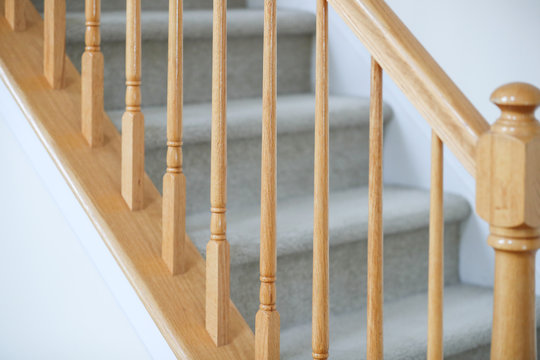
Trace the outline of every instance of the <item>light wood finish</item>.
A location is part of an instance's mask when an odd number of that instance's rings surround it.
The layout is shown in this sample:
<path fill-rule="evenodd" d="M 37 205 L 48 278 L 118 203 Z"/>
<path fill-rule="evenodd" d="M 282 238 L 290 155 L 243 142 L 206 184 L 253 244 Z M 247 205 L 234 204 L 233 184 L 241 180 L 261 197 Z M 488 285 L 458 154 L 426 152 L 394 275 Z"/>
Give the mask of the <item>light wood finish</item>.
<path fill-rule="evenodd" d="M 328 0 L 372 55 L 408 98 L 435 131 L 471 174 L 475 176 L 475 150 L 479 136 L 489 129 L 488 123 L 417 40 L 385 2 L 378 0 Z"/>
<path fill-rule="evenodd" d="M 230 340 L 229 308 L 230 300 L 230 248 L 226 238 L 227 166 L 227 126 L 226 122 L 227 98 L 227 28 L 226 24 L 227 0 L 214 0 L 213 35 L 212 101 L 211 169 L 211 237 L 206 250 L 206 267 L 207 271 L 206 286 L 206 328 L 217 346 L 226 345 Z"/>
<path fill-rule="evenodd" d="M 375 360 L 383 358 L 383 277 L 383 219 L 382 215 L 383 203 L 383 122 L 383 96 L 382 69 L 375 59 L 372 59 L 371 66 L 370 122 L 369 155 L 369 189 L 368 200 L 369 204 L 368 227 L 368 238 L 367 269 L 368 273 L 367 286 L 367 360 Z"/>
<path fill-rule="evenodd" d="M 100 24 L 101 0 L 86 0 L 85 7 L 86 20 L 85 51 L 82 56 L 81 78 L 82 84 L 82 108 L 81 112 L 82 116 L 82 133 L 91 147 L 97 147 L 102 145 L 103 141 L 104 92 L 104 58 L 100 48 Z"/>
<path fill-rule="evenodd" d="M 429 248 L 428 313 L 428 337 L 427 360 L 443 360 L 443 306 L 444 284 L 444 225 L 443 202 L 443 144 L 441 140 L 433 130 L 432 134 L 431 157 L 431 174 L 430 207 Z"/>
<path fill-rule="evenodd" d="M 314 359 L 327 359 L 329 355 L 329 237 L 328 222 L 329 188 L 329 122 L 328 99 L 329 94 L 328 63 L 328 0 L 317 0 L 316 41 L 316 96 L 315 131 L 314 189 L 314 220 L 313 255 L 313 283 L 312 306 L 312 354 Z"/>
<path fill-rule="evenodd" d="M 163 181 L 163 233 L 162 256 L 170 271 L 174 275 L 184 272 L 185 268 L 184 254 L 186 211 L 186 180 L 183 169 L 182 134 L 183 94 L 183 0 L 170 0 L 169 9 L 168 78 L 167 109 L 167 169 Z"/>
<path fill-rule="evenodd" d="M 277 159 L 277 135 L 276 112 L 277 80 L 277 34 L 276 11 L 276 0 L 264 0 L 264 17 L 263 87 L 262 144 L 261 177 L 261 217 L 260 240 L 260 308 L 257 313 L 255 327 L 255 360 L 278 360 L 280 356 L 280 316 L 276 308 L 276 275 L 277 265 L 276 230 L 277 177 L 276 173 Z"/>
<path fill-rule="evenodd" d="M 26 4 L 26 0 L 23 1 L 19 0 L 5 0 L 5 16 L 7 20 L 13 31 L 22 31 L 26 28 L 25 12 Z"/>
<path fill-rule="evenodd" d="M 144 192 L 143 186 L 144 170 L 144 116 L 141 109 L 141 0 L 127 0 L 126 7 L 126 109 L 122 119 L 122 165 L 121 169 L 122 179 L 121 193 L 128 206 L 132 210 L 139 210 L 143 208 Z"/>
<path fill-rule="evenodd" d="M 32 5 L 27 8 L 27 30 L 23 32 L 13 32 L 5 19 L 0 16 L 0 78 L 7 86 L 54 162 L 86 212 L 132 286 L 174 353 L 180 359 L 207 360 L 211 359 L 242 360 L 252 360 L 254 352 L 254 334 L 231 302 L 230 325 L 231 341 L 228 346 L 216 348 L 205 329 L 205 263 L 199 252 L 187 236 L 185 253 L 186 273 L 181 276 L 172 276 L 161 259 L 161 220 L 162 204 L 161 195 L 145 174 L 145 209 L 131 213 L 120 194 L 121 136 L 107 115 L 104 119 L 105 145 L 97 150 L 90 149 L 80 131 L 81 99 L 81 78 L 73 65 L 66 57 L 66 88 L 60 91 L 52 90 L 42 75 L 43 23 L 40 15 Z"/>
<path fill-rule="evenodd" d="M 50 85 L 53 89 L 61 89 L 64 85 L 65 44 L 66 30 L 66 0 L 44 0 L 44 44 L 45 44 L 43 56 L 45 77 Z"/>
<path fill-rule="evenodd" d="M 491 130 L 480 138 L 477 151 L 477 197 L 476 201 L 478 214 L 490 224 L 490 235 L 487 242 L 495 249 L 495 273 L 493 321 L 491 360 L 514 359 L 537 359 L 535 301 L 535 254 L 540 245 L 540 142 L 540 124 L 534 117 L 534 112 L 540 103 L 540 89 L 524 83 L 512 83 L 498 88 L 490 98 L 502 111 L 501 117 L 492 125 Z"/>

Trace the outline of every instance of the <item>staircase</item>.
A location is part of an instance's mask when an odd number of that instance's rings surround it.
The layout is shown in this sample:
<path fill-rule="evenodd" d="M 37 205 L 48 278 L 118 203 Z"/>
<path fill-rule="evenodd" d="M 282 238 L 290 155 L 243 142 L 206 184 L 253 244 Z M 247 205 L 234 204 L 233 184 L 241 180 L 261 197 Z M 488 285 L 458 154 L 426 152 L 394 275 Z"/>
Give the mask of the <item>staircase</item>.
<path fill-rule="evenodd" d="M 278 185 L 277 238 L 278 244 L 277 307 L 281 316 L 281 353 L 283 359 L 305 359 L 311 356 L 311 324 L 313 225 L 313 141 L 315 102 L 311 81 L 312 44 L 315 32 L 314 14 L 291 10 L 279 10 L 278 15 Z M 248 9 L 243 0 L 230 0 L 228 44 L 229 49 L 228 66 L 228 239 L 231 245 L 231 298 L 253 330 L 259 302 L 259 257 L 262 57 L 263 10 Z M 334 95 L 330 97 L 330 279 L 331 357 L 335 359 L 365 358 L 365 311 L 368 181 L 369 98 Z M 426 357 L 429 191 L 388 184 L 384 191 L 385 275 L 385 359 L 422 359 Z M 203 255 L 210 236 L 210 165 L 212 4 L 211 0 L 184 0 L 184 100 L 184 167 L 187 180 L 187 233 Z M 492 290 L 459 283 L 459 251 L 460 227 L 471 211 L 467 202 L 459 196 L 447 194 L 444 201 L 445 239 L 445 353 L 448 359 L 488 359 L 492 313 Z M 142 23 L 143 39 L 142 101 L 145 118 L 146 171 L 160 191 L 166 166 L 166 117 L 168 0 L 143 1 Z M 119 130 L 125 103 L 125 0 L 103 0 L 101 25 L 103 53 L 105 57 L 105 108 Z M 84 47 L 84 1 L 68 0 L 66 52 L 78 68 Z M 385 122 L 392 121 L 392 109 L 384 107 Z M 43 1 L 32 0 L 39 9 Z"/>

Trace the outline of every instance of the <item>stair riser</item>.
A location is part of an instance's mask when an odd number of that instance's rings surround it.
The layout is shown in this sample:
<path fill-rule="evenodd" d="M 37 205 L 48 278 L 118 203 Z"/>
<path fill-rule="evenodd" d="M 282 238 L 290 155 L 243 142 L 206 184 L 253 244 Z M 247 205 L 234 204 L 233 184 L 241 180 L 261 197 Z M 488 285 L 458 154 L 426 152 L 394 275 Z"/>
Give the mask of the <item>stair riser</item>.
<path fill-rule="evenodd" d="M 169 0 L 152 0 L 150 1 L 141 1 L 141 6 L 143 10 L 167 10 L 169 5 Z M 212 8 L 213 0 L 183 0 L 184 9 L 208 9 Z M 125 10 L 126 6 L 126 0 L 101 0 L 102 11 L 106 11 Z M 66 6 L 68 11 L 84 11 L 85 0 L 66 0 Z M 245 7 L 246 1 L 244 0 L 228 0 L 228 7 Z M 43 11 L 44 0 L 32 0 L 32 2 L 39 11 Z"/>
<path fill-rule="evenodd" d="M 384 260 L 385 272 L 385 301 L 391 300 L 427 290 L 428 276 L 428 228 L 385 237 Z M 365 238 L 353 243 L 331 246 L 330 251 L 330 310 L 332 314 L 339 314 L 349 311 L 357 310 L 366 306 L 367 257 L 367 242 Z M 309 321 L 311 316 L 312 280 L 312 252 L 307 252 L 278 258 L 277 289 L 277 307 L 281 315 L 281 325 L 282 329 Z M 231 267 L 231 286 L 234 290 L 231 295 L 234 302 L 252 328 L 259 302 L 259 263 L 249 263 Z M 445 235 L 445 282 L 449 285 L 459 282 L 458 261 L 460 223 L 446 224 Z"/>
<path fill-rule="evenodd" d="M 256 36 L 230 38 L 228 42 L 228 99 L 260 97 L 262 92 L 262 37 Z M 278 89 L 281 94 L 310 92 L 311 50 L 312 36 L 307 34 L 284 36 L 278 40 Z M 211 101 L 212 43 L 210 37 L 200 39 L 186 39 L 184 46 L 184 99 L 186 103 L 194 102 L 198 103 Z M 142 74 L 142 106 L 157 106 L 166 104 L 167 74 L 167 40 L 143 41 L 142 48 L 143 55 Z M 125 42 L 104 42 L 101 47 L 105 58 L 105 109 L 122 109 L 125 103 Z M 78 43 L 67 43 L 67 53 L 80 71 L 81 56 L 84 50 L 82 38 Z"/>
<path fill-rule="evenodd" d="M 333 129 L 330 133 L 330 183 L 331 189 L 339 190 L 367 184 L 368 178 L 368 129 L 364 127 Z M 314 159 L 313 144 L 314 134 L 310 133 L 286 134 L 278 136 L 277 152 L 278 150 L 278 198 L 282 199 L 313 194 L 313 165 Z M 232 209 L 247 206 L 257 206 L 260 202 L 260 177 L 261 139 L 240 139 L 229 141 L 228 148 L 228 208 Z M 185 145 L 184 158 L 184 169 L 187 179 L 187 213 L 192 214 L 208 211 L 210 202 L 209 198 L 210 180 L 210 143 Z M 146 169 L 156 186 L 161 190 L 166 158 L 166 147 L 158 149 L 147 149 Z"/>

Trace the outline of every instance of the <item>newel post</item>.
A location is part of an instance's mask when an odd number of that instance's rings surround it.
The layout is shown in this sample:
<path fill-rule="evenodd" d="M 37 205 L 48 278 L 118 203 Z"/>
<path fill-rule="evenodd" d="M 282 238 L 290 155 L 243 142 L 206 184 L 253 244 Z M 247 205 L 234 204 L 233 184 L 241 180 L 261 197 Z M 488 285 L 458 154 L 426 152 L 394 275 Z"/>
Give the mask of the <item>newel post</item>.
<path fill-rule="evenodd" d="M 535 110 L 540 104 L 540 89 L 524 83 L 511 83 L 498 88 L 492 95 L 491 99 L 502 111 L 501 117 L 492 125 L 491 130 L 480 137 L 477 149 L 477 200 L 477 213 L 490 224 L 490 235 L 487 242 L 495 249 L 495 275 L 491 360 L 515 359 L 520 360 L 536 360 L 535 273 L 535 258 L 537 249 L 540 248 L 540 124 L 534 117 Z"/>

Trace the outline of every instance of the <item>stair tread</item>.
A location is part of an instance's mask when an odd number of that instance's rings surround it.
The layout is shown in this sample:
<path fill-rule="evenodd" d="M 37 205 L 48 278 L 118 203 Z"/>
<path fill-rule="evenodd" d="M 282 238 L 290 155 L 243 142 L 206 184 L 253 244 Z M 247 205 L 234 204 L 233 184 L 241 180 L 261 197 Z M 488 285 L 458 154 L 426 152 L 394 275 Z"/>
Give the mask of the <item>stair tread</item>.
<path fill-rule="evenodd" d="M 368 187 L 359 187 L 347 190 L 332 192 L 330 196 L 329 213 L 330 246 L 354 242 L 367 236 L 368 206 Z M 395 234 L 419 229 L 429 225 L 429 191 L 398 186 L 385 186 L 383 214 L 385 234 Z M 313 218 L 313 196 L 305 196 L 300 198 L 278 201 L 277 222 L 277 248 L 278 256 L 298 253 L 312 250 Z M 231 245 L 231 264 L 240 264 L 259 261 L 260 209 L 258 205 L 251 208 L 247 207 L 228 212 L 227 221 L 228 225 L 227 238 Z M 210 213 L 190 215 L 187 220 L 187 233 L 202 253 L 210 236 L 209 229 Z M 446 222 L 456 222 L 464 220 L 469 214 L 470 210 L 466 200 L 456 195 L 446 194 L 444 200 L 444 214 Z"/>
<path fill-rule="evenodd" d="M 315 94 L 278 95 L 276 115 L 278 134 L 289 134 L 314 130 L 315 102 Z M 227 110 L 228 140 L 261 136 L 262 102 L 261 98 L 229 100 Z M 345 96 L 329 96 L 329 109 L 332 128 L 341 127 L 368 126 L 369 120 L 369 99 L 361 97 Z M 209 142 L 211 131 L 211 103 L 201 103 L 197 104 L 185 104 L 184 109 L 183 132 L 184 144 Z M 166 106 L 161 107 L 149 107 L 142 109 L 145 116 L 146 146 L 148 149 L 164 147 L 166 143 Z M 111 119 L 119 129 L 123 110 L 108 111 Z M 392 113 L 389 107 L 384 106 L 385 120 L 389 119 Z"/>
<path fill-rule="evenodd" d="M 492 289 L 462 284 L 446 287 L 444 297 L 444 346 L 445 356 L 457 355 L 481 346 L 486 346 L 490 343 L 492 318 Z M 427 294 L 418 294 L 387 303 L 384 308 L 384 329 L 385 359 L 425 359 L 427 339 Z M 351 312 L 330 318 L 330 354 L 332 359 L 366 359 L 366 314 L 365 310 Z M 285 330 L 281 333 L 281 353 L 283 359 L 291 360 L 311 358 L 311 321 Z"/>
<path fill-rule="evenodd" d="M 264 13 L 262 9 L 240 9 L 229 9 L 227 13 L 228 37 L 262 36 L 263 32 Z M 279 9 L 277 17 L 277 24 L 279 35 L 313 34 L 315 30 L 315 16 L 309 12 L 289 9 L 283 10 Z M 212 38 L 213 13 L 211 9 L 206 10 L 184 10 L 184 39 Z M 168 11 L 144 11 L 141 16 L 142 40 L 166 40 L 168 36 Z M 101 20 L 101 42 L 112 41 L 125 41 L 125 12 L 122 11 L 111 11 L 102 13 Z M 66 16 L 66 39 L 67 43 L 84 42 L 85 24 L 85 12 L 68 12 Z"/>

